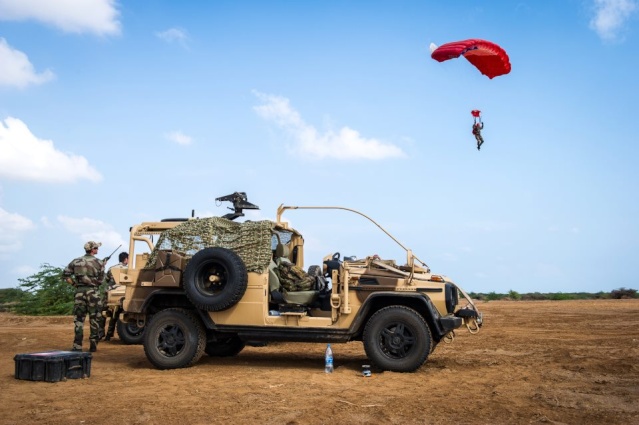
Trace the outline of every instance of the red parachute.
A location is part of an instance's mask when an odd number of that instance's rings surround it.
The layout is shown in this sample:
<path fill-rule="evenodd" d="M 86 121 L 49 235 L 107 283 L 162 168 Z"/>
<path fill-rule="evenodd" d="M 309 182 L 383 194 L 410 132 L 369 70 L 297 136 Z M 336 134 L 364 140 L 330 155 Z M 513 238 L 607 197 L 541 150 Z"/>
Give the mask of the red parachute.
<path fill-rule="evenodd" d="M 496 44 L 489 41 L 478 39 L 470 39 L 443 44 L 438 47 L 431 43 L 431 57 L 440 62 L 456 58 L 462 55 L 482 73 L 491 79 L 497 76 L 508 74 L 511 70 L 511 66 L 508 55 L 503 48 Z"/>

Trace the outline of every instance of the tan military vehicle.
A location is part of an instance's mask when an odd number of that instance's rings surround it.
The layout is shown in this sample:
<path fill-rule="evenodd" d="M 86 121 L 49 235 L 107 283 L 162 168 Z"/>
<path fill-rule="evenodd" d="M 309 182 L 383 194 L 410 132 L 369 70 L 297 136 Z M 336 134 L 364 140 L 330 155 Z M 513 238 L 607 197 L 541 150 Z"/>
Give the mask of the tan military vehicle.
<path fill-rule="evenodd" d="M 339 207 L 315 207 L 279 206 L 276 221 L 236 222 L 232 220 L 243 215 L 243 209 L 257 209 L 241 191 L 218 199 L 233 202 L 234 212 L 222 217 L 179 219 L 168 219 L 158 222 L 146 222 L 133 226 L 130 233 L 130 268 L 113 271 L 115 281 L 125 286 L 125 294 L 121 301 L 123 323 L 143 331 L 144 350 L 149 361 L 159 369 L 186 368 L 198 361 L 204 353 L 213 356 L 230 356 L 238 354 L 248 342 L 288 341 L 334 343 L 362 340 L 367 357 L 378 369 L 402 372 L 414 371 L 422 365 L 440 341 L 452 341 L 455 329 L 465 326 L 474 334 L 482 324 L 482 316 L 468 295 L 446 276 L 432 273 L 426 265 L 375 222 L 359 212 Z M 312 265 L 304 272 L 304 237 L 281 218 L 285 211 L 309 208 L 336 208 L 355 212 L 370 220 L 406 251 L 406 262 L 401 264 L 372 255 L 362 259 L 343 257 L 338 253 L 328 254 L 321 263 Z M 282 270 L 282 263 L 302 270 L 307 287 L 298 288 Z M 136 253 L 136 245 L 141 243 L 148 252 Z"/>
<path fill-rule="evenodd" d="M 116 285 L 113 289 L 107 290 L 107 304 L 104 314 L 108 320 L 112 320 L 111 318 L 116 317 L 117 320 L 115 329 L 119 338 L 123 343 L 128 345 L 137 344 L 141 344 L 143 341 L 143 335 L 144 327 L 139 327 L 135 321 L 128 322 L 119 319 L 122 309 L 122 305 L 125 294 L 125 285 Z"/>

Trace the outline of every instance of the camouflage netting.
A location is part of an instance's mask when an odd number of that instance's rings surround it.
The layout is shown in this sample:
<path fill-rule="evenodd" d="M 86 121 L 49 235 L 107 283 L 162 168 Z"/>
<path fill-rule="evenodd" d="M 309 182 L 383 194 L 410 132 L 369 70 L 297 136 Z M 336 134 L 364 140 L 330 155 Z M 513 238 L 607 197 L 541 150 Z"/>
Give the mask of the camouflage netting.
<path fill-rule="evenodd" d="M 208 247 L 220 247 L 232 250 L 240 256 L 249 272 L 257 272 L 262 273 L 268 266 L 272 257 L 271 243 L 272 231 L 275 223 L 267 220 L 254 222 L 250 221 L 239 223 L 220 217 L 212 217 L 187 221 L 178 225 L 172 229 L 165 231 L 161 234 L 155 247 L 151 253 L 146 269 L 154 269 L 159 250 L 172 250 L 186 256 L 188 260 L 197 252 Z"/>

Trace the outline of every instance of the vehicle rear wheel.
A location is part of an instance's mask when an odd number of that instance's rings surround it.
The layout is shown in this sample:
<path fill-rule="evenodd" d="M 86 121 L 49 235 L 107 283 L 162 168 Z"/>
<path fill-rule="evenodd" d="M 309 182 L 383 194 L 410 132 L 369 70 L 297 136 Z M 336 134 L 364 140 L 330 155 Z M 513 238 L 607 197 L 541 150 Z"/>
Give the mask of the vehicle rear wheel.
<path fill-rule="evenodd" d="M 233 335 L 225 338 L 219 338 L 215 341 L 208 341 L 205 349 L 205 353 L 213 357 L 230 357 L 235 356 L 241 352 L 245 346 L 245 343 L 237 335 Z"/>
<path fill-rule="evenodd" d="M 247 288 L 248 276 L 246 268 L 241 258 L 234 252 L 228 249 L 217 247 L 211 247 L 202 250 L 193 255 L 186 268 L 184 275 L 184 287 L 187 297 L 198 309 L 210 311 L 219 311 L 229 308 L 239 302 Z"/>
<path fill-rule="evenodd" d="M 144 326 L 139 327 L 136 322 L 123 322 L 122 320 L 118 320 L 116 324 L 116 330 L 120 340 L 125 344 L 130 345 L 135 345 L 143 343 L 144 335 Z"/>
<path fill-rule="evenodd" d="M 389 306 L 378 311 L 371 317 L 366 325 L 363 337 L 364 347 L 367 355 L 372 362 L 381 369 L 399 372 L 411 372 L 419 368 L 427 359 L 433 342 L 429 327 L 422 316 L 413 309 L 402 306 Z"/>
<path fill-rule="evenodd" d="M 187 367 L 197 362 L 203 354 L 206 341 L 206 333 L 204 327 L 199 318 L 187 310 L 179 309 L 166 309 L 154 315 L 146 327 L 144 334 L 144 351 L 149 361 L 159 369 L 171 369 Z"/>

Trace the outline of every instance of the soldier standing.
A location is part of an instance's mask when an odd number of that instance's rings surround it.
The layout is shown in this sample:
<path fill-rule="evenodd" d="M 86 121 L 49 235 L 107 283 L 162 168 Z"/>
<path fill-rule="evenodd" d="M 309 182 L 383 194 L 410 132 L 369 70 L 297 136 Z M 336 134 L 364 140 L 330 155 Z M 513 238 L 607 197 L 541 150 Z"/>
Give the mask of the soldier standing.
<path fill-rule="evenodd" d="M 84 245 L 85 255 L 72 260 L 62 273 L 66 281 L 74 286 L 76 290 L 73 307 L 75 336 L 73 344 L 72 351 L 82 351 L 83 335 L 83 327 L 86 315 L 89 314 L 90 334 L 89 339 L 91 353 L 96 351 L 99 338 L 99 316 L 101 312 L 101 299 L 99 291 L 99 286 L 104 276 L 104 262 L 95 257 L 101 244 L 100 242 L 89 241 Z"/>
<path fill-rule="evenodd" d="M 124 269 L 128 268 L 128 260 L 129 256 L 127 252 L 121 252 L 119 255 L 119 263 L 109 268 L 105 276 L 106 290 L 104 294 L 103 305 L 106 306 L 107 302 L 108 292 L 116 287 L 116 284 L 111 271 L 115 268 Z M 120 306 L 115 306 L 114 310 L 110 319 L 105 338 L 105 341 L 109 341 L 114 335 L 115 327 L 121 312 Z"/>

